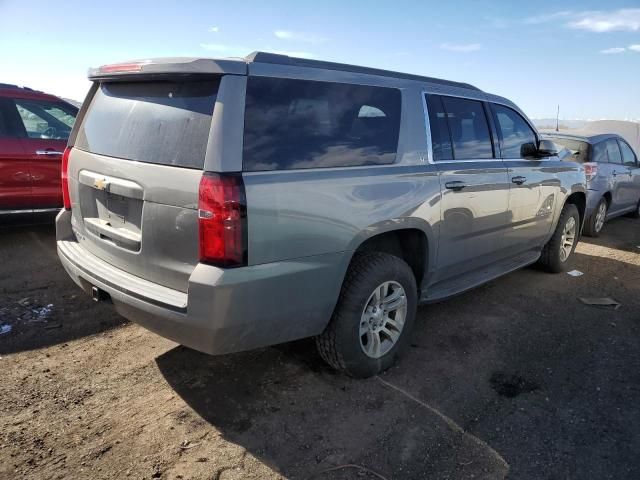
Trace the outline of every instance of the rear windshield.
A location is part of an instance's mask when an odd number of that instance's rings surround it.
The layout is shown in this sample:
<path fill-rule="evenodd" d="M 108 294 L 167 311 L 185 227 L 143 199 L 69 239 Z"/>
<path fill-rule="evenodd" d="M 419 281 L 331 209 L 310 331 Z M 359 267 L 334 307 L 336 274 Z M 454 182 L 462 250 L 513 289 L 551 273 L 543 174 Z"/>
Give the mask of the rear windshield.
<path fill-rule="evenodd" d="M 199 169 L 203 168 L 211 120 L 220 80 L 211 79 L 175 83 L 171 81 L 102 83 L 93 98 L 78 132 L 75 147 L 93 153 L 142 162 Z"/>
<path fill-rule="evenodd" d="M 250 77 L 248 81 L 246 100 L 243 169 L 249 171 L 318 168 L 389 164 L 395 161 L 399 137 L 401 106 L 401 94 L 398 89 L 392 88 L 302 80 L 259 77 Z"/>
<path fill-rule="evenodd" d="M 567 157 L 566 160 L 577 161 L 583 163 L 589 161 L 588 157 L 589 151 L 589 144 L 586 142 L 577 140 L 558 137 L 549 137 L 554 143 L 563 147 L 567 149 L 571 152 L 571 157 Z"/>

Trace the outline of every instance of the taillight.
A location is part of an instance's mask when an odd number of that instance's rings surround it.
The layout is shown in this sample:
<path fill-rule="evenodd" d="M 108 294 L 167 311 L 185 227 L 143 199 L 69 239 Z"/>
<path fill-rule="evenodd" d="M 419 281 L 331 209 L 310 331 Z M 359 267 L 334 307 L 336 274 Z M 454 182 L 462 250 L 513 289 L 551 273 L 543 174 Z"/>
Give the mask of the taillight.
<path fill-rule="evenodd" d="M 598 164 L 596 163 L 585 163 L 584 166 L 586 180 L 589 181 L 593 180 L 597 175 L 598 171 Z"/>
<path fill-rule="evenodd" d="M 70 210 L 71 206 L 68 181 L 68 163 L 71 150 L 71 147 L 67 147 L 64 151 L 62 158 L 61 173 L 61 181 L 62 189 L 63 205 L 65 209 Z"/>
<path fill-rule="evenodd" d="M 114 73 L 133 72 L 137 72 L 141 71 L 144 64 L 143 62 L 136 62 L 132 63 L 128 63 L 105 65 L 99 67 L 99 73 Z"/>
<path fill-rule="evenodd" d="M 247 230 L 246 201 L 243 181 L 241 174 L 236 173 L 226 174 L 219 174 L 206 172 L 202 176 L 199 187 L 198 217 L 199 221 L 199 241 L 200 261 L 222 267 L 234 267 L 246 265 L 247 261 Z"/>

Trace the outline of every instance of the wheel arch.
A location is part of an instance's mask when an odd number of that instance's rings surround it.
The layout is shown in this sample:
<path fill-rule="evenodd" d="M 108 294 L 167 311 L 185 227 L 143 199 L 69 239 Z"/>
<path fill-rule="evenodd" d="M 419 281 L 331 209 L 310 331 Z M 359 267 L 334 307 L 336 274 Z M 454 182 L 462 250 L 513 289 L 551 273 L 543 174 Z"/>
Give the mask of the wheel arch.
<path fill-rule="evenodd" d="M 586 194 L 580 191 L 571 193 L 567 198 L 563 206 L 570 204 L 575 205 L 578 210 L 580 217 L 580 225 L 584 224 L 586 212 Z"/>
<path fill-rule="evenodd" d="M 371 225 L 360 232 L 352 240 L 348 249 L 350 253 L 346 267 L 350 264 L 355 254 L 365 251 L 378 251 L 391 254 L 400 257 L 408 263 L 414 272 L 419 290 L 429 273 L 431 267 L 435 265 L 436 245 L 436 237 L 432 227 L 425 220 L 413 217 L 407 217 L 385 221 Z"/>

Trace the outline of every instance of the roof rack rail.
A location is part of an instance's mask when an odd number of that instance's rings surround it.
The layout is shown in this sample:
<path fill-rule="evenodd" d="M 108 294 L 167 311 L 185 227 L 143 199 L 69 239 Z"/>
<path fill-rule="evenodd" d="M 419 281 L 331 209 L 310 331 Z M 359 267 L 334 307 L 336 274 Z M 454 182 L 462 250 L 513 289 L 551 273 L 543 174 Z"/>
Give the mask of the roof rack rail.
<path fill-rule="evenodd" d="M 292 57 L 286 55 L 256 51 L 244 58 L 247 63 L 264 63 L 326 69 L 340 71 L 381 76 L 420 81 L 480 91 L 480 89 L 470 84 L 417 75 L 404 73 L 381 69 L 358 66 L 354 65 Z"/>

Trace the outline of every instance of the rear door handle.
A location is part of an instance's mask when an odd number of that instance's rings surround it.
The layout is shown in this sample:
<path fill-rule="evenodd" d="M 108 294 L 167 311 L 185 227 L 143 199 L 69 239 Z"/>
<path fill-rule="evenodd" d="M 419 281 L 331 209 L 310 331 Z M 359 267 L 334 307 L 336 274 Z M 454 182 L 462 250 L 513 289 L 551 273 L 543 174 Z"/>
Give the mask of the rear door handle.
<path fill-rule="evenodd" d="M 448 189 L 452 190 L 457 191 L 464 189 L 464 188 L 470 186 L 464 182 L 460 181 L 452 181 L 450 182 L 445 183 L 445 187 Z"/>
<path fill-rule="evenodd" d="M 37 155 L 48 156 L 54 156 L 61 155 L 64 153 L 63 152 L 52 150 L 38 150 L 35 152 Z"/>
<path fill-rule="evenodd" d="M 521 185 L 526 182 L 526 177 L 522 176 L 513 176 L 511 180 L 513 184 Z"/>

